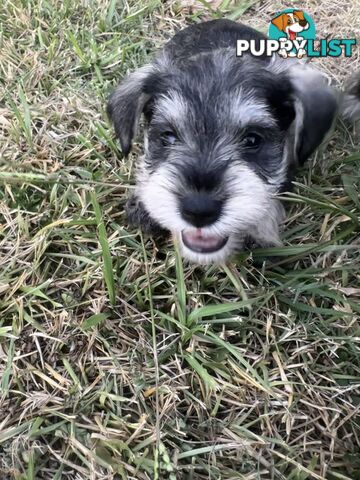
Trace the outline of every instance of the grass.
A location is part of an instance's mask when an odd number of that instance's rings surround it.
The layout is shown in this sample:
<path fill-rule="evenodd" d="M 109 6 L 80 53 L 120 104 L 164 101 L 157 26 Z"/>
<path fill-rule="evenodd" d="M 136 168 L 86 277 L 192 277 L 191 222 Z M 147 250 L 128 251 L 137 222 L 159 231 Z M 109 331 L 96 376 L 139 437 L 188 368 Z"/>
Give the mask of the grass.
<path fill-rule="evenodd" d="M 359 166 L 356 132 L 340 124 L 326 148 L 318 152 L 298 175 L 294 193 L 284 196 L 288 211 L 283 248 L 241 253 L 234 262 L 222 267 L 185 265 L 169 241 L 145 238 L 126 224 L 122 207 L 133 184 L 133 164 L 142 146 L 137 142 L 132 158 L 124 162 L 104 113 L 107 95 L 126 72 L 144 63 L 153 50 L 185 23 L 225 14 L 235 18 L 249 18 L 259 2 L 202 2 L 192 9 L 179 2 L 99 0 L 95 1 L 4 0 L 0 7 L 0 163 L 0 478 L 22 480 L 129 479 L 360 480 L 360 405 Z"/>

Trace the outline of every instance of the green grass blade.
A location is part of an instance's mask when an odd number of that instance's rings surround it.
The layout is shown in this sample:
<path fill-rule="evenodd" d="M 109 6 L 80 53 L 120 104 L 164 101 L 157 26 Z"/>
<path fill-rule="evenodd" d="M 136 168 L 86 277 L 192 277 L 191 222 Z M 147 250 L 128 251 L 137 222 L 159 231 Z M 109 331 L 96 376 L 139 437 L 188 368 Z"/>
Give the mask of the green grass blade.
<path fill-rule="evenodd" d="M 108 318 L 109 316 L 108 314 L 102 313 L 98 313 L 100 314 L 95 314 L 86 319 L 81 325 L 81 328 L 85 331 L 86 331 L 98 325 Z"/>
<path fill-rule="evenodd" d="M 101 246 L 102 250 L 103 262 L 103 271 L 104 277 L 108 292 L 110 304 L 115 305 L 115 286 L 112 259 L 111 255 L 108 241 L 106 231 L 103 220 L 101 209 L 96 197 L 96 193 L 91 191 L 91 197 L 92 203 L 94 210 L 97 223 L 97 229 L 99 242 Z"/>
<path fill-rule="evenodd" d="M 245 310 L 249 311 L 252 305 L 265 297 L 258 297 L 254 299 L 250 299 L 238 302 L 222 304 L 218 304 L 208 305 L 199 308 L 193 311 L 189 314 L 188 319 L 189 324 L 190 324 L 197 320 L 209 317 L 213 317 L 222 314 L 237 311 L 239 312 Z"/>
<path fill-rule="evenodd" d="M 193 369 L 195 371 L 196 371 L 199 376 L 204 383 L 204 384 L 206 388 L 207 392 L 209 392 L 213 390 L 217 387 L 217 383 L 215 380 L 201 364 L 197 361 L 193 355 L 189 354 L 184 354 L 184 358 Z"/>

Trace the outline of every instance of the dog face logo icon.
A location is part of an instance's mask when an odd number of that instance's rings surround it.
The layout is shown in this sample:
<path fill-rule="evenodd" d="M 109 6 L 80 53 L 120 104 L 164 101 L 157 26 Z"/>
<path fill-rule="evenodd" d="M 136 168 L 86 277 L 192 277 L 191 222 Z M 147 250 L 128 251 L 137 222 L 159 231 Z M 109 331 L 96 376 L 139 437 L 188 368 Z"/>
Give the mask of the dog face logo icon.
<path fill-rule="evenodd" d="M 286 34 L 289 40 L 295 40 L 298 36 L 299 33 L 309 28 L 309 22 L 305 19 L 304 12 L 299 10 L 295 10 L 291 13 L 284 13 L 274 18 L 271 22 L 274 25 L 280 30 Z"/>
<path fill-rule="evenodd" d="M 302 10 L 286 9 L 276 15 L 271 21 L 269 27 L 269 35 L 270 39 L 280 40 L 284 42 L 287 40 L 294 43 L 294 48 L 291 50 L 284 48 L 279 49 L 279 54 L 285 58 L 288 57 L 296 57 L 301 58 L 307 54 L 306 44 L 308 40 L 314 40 L 316 35 L 315 25 L 310 15 Z"/>

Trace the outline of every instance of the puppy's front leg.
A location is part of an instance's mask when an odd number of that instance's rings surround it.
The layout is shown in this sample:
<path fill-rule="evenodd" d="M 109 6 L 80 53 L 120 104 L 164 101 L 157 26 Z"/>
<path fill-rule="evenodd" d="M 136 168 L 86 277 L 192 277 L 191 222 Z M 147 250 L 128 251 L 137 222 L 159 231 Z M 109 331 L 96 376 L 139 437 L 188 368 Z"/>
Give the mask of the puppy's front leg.
<path fill-rule="evenodd" d="M 154 236 L 159 235 L 163 235 L 167 233 L 149 214 L 146 210 L 143 204 L 139 199 L 136 194 L 132 194 L 127 201 L 125 205 L 125 210 L 127 218 L 130 224 L 141 229 L 145 233 Z"/>

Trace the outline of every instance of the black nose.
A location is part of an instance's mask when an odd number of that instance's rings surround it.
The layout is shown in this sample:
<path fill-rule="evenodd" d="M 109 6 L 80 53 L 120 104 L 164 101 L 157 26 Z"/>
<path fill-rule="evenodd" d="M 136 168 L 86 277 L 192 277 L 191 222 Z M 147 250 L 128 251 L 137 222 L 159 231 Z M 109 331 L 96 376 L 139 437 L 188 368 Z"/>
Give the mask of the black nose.
<path fill-rule="evenodd" d="M 199 228 L 212 224 L 220 217 L 222 206 L 222 201 L 213 198 L 209 195 L 204 193 L 192 193 L 181 199 L 180 208 L 182 217 L 191 224 Z"/>

